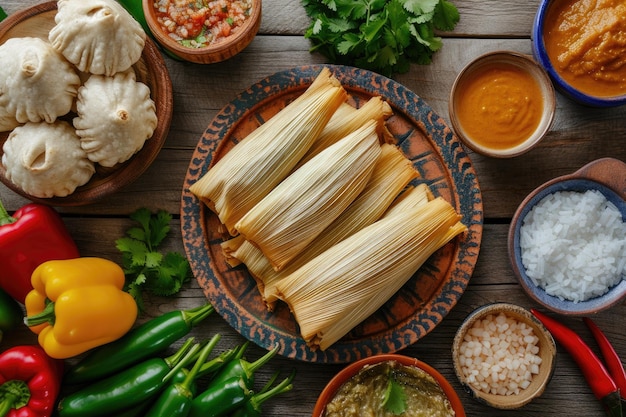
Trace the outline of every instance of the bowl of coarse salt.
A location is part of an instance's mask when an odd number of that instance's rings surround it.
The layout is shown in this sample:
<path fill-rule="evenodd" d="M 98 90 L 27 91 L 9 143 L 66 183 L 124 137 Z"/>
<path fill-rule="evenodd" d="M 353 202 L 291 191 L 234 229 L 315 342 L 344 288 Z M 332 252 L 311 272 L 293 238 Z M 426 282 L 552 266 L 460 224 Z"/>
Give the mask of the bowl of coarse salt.
<path fill-rule="evenodd" d="M 526 197 L 517 210 L 509 229 L 508 246 L 511 265 L 520 283 L 529 296 L 544 307 L 561 314 L 579 316 L 594 314 L 620 303 L 626 298 L 626 163 L 613 158 L 604 158 L 589 163 L 574 173 L 553 179 L 539 187 Z"/>
<path fill-rule="evenodd" d="M 462 386 L 472 397 L 480 402 L 499 409 L 515 409 L 523 406 L 542 395 L 554 372 L 556 356 L 556 344 L 551 334 L 529 311 L 520 306 L 508 303 L 493 303 L 478 308 L 467 317 L 457 331 L 453 342 L 452 353 L 455 372 Z"/>

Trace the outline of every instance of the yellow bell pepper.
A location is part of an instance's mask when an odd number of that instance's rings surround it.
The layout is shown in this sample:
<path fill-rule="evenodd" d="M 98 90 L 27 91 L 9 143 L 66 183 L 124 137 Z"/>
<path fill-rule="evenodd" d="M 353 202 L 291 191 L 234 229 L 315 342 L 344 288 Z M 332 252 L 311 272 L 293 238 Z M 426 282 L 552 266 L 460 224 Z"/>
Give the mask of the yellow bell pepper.
<path fill-rule="evenodd" d="M 123 291 L 125 277 L 122 268 L 112 261 L 95 257 L 84 257 L 66 260 L 53 260 L 42 263 L 33 272 L 31 279 L 33 289 L 26 295 L 25 304 L 27 316 L 25 321 L 32 331 L 37 334 L 39 343 L 49 356 L 58 359 L 73 357 L 93 348 L 118 339 L 130 330 L 136 320 L 138 312 L 137 304 L 131 295 Z"/>

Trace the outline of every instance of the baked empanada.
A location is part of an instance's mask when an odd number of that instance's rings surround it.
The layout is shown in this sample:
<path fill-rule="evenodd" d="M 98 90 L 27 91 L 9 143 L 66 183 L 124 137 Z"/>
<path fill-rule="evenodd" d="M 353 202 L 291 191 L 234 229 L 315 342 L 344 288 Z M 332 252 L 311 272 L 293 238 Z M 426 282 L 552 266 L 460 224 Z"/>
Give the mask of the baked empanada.
<path fill-rule="evenodd" d="M 71 110 L 80 83 L 80 79 L 71 64 L 46 41 L 38 38 L 28 37 L 10 38 L 0 47 L 0 105 L 9 121 L 13 118 L 20 123 L 45 121 L 51 123 Z M 5 115 L 0 115 L 4 119 Z"/>
<path fill-rule="evenodd" d="M 58 11 L 55 17 L 55 26 L 49 31 L 49 39 L 54 48 L 61 52 L 65 58 L 76 66 L 79 70 L 95 74 L 113 75 L 117 72 L 126 70 L 139 60 L 145 44 L 146 35 L 140 24 L 119 4 L 114 0 L 58 0 Z"/>
<path fill-rule="evenodd" d="M 39 198 L 64 197 L 74 192 L 76 188 L 87 183 L 95 172 L 94 164 L 87 157 L 86 152 L 80 147 L 80 140 L 70 124 L 60 119 L 53 123 L 41 122 L 37 123 L 29 122 L 21 126 L 16 127 L 9 135 L 3 147 L 2 163 L 6 171 L 5 175 L 8 180 L 20 187 L 27 193 Z"/>
<path fill-rule="evenodd" d="M 126 161 L 142 148 L 146 140 L 151 137 L 157 125 L 156 106 L 150 96 L 150 90 L 148 86 L 136 80 L 134 71 L 130 69 L 110 77 L 101 75 L 92 75 L 79 89 L 76 103 L 77 115 L 73 121 L 76 132 L 80 138 L 82 147 L 87 153 L 89 159 L 105 167 L 110 167 Z"/>

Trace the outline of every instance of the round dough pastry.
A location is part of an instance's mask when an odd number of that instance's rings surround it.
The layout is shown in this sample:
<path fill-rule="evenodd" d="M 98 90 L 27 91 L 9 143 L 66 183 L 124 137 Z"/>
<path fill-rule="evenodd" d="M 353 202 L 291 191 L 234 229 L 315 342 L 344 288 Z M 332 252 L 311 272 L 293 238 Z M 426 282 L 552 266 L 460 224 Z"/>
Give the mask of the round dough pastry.
<path fill-rule="evenodd" d="M 0 115 L 0 118 L 13 118 L 20 123 L 45 121 L 51 123 L 71 110 L 80 83 L 80 79 L 72 65 L 46 41 L 38 38 L 28 37 L 10 38 L 0 46 L 0 104 L 5 115 Z"/>
<path fill-rule="evenodd" d="M 57 0 L 58 11 L 55 17 L 55 25 L 50 31 L 48 37 L 53 47 L 59 51 L 81 71 L 97 74 L 111 75 L 129 68 L 140 59 L 146 40 L 146 35 L 140 24 L 115 0 Z"/>
<path fill-rule="evenodd" d="M 74 192 L 76 188 L 87 183 L 95 172 L 94 164 L 87 157 L 86 153 L 80 146 L 80 141 L 71 125 L 64 121 L 58 120 L 54 123 L 43 122 L 35 123 L 30 122 L 15 128 L 9 135 L 3 147 L 2 163 L 6 171 L 6 178 L 29 194 L 39 198 L 64 197 Z"/>
<path fill-rule="evenodd" d="M 151 137 L 157 125 L 156 106 L 150 96 L 150 90 L 148 86 L 136 80 L 134 71 L 131 69 L 122 73 L 118 73 L 111 77 L 100 75 L 92 75 L 79 90 L 76 104 L 78 116 L 74 118 L 73 123 L 77 134 L 81 140 L 81 146 L 87 153 L 89 159 L 105 167 L 111 167 L 129 159 L 144 146 L 145 141 Z"/>
<path fill-rule="evenodd" d="M 0 132 L 10 131 L 16 127 L 20 124 L 16 119 L 14 115 L 9 113 L 6 106 L 0 106 Z"/>

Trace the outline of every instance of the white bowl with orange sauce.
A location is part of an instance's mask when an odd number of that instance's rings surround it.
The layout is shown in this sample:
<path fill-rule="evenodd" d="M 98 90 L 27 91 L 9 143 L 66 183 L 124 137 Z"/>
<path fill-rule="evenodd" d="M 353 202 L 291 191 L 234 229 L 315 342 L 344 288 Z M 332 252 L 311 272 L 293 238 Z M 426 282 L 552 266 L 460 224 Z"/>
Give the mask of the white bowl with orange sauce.
<path fill-rule="evenodd" d="M 602 108 L 619 106 L 626 104 L 626 16 L 626 3 L 622 0 L 608 0 L 601 2 L 589 2 L 585 0 L 542 0 L 536 14 L 531 34 L 531 38 L 534 57 L 546 70 L 559 91 L 569 98 L 583 105 Z"/>
<path fill-rule="evenodd" d="M 449 115 L 456 134 L 467 147 L 474 151 L 487 156 L 499 158 L 511 158 L 522 154 L 535 147 L 550 129 L 554 117 L 556 102 L 554 88 L 546 72 L 529 56 L 511 51 L 494 51 L 478 57 L 463 68 L 456 78 L 451 91 L 449 103 Z"/>

